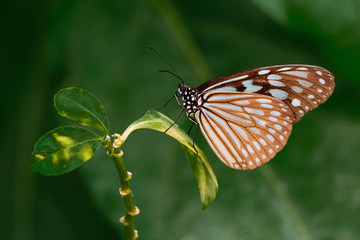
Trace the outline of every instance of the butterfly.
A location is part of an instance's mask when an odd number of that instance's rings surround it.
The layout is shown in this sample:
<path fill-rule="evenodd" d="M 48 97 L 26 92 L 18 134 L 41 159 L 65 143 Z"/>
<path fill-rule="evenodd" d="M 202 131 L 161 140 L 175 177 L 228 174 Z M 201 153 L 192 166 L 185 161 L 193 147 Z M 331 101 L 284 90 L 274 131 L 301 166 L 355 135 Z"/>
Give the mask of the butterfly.
<path fill-rule="evenodd" d="M 185 85 L 182 79 L 174 96 L 177 100 L 182 109 L 182 113 L 186 111 L 188 118 L 198 125 L 203 135 L 214 152 L 223 163 L 231 168 L 245 170 L 255 169 L 273 158 L 286 144 L 291 133 L 293 125 L 300 120 L 305 113 L 315 108 L 326 101 L 332 93 L 335 87 L 334 76 L 327 70 L 321 67 L 309 65 L 278 65 L 258 68 L 227 75 L 213 79 L 195 88 Z M 181 102 L 177 97 L 181 97 Z M 170 72 L 165 70 L 161 71 Z"/>

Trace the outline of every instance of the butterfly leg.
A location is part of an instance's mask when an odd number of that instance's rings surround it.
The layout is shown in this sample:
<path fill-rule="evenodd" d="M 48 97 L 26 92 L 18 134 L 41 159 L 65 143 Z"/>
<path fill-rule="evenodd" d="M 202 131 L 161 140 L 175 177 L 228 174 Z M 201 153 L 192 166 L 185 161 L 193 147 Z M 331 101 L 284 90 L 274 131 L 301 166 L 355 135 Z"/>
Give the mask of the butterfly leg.
<path fill-rule="evenodd" d="M 197 126 L 197 129 L 194 136 L 193 141 L 193 149 L 194 149 L 197 154 L 198 152 L 195 147 L 195 140 L 197 136 L 199 129 L 199 125 L 195 122 Z"/>
<path fill-rule="evenodd" d="M 189 129 L 187 135 L 190 136 L 190 133 L 192 128 L 194 124 L 194 122 L 192 122 L 192 124 Z"/>
<path fill-rule="evenodd" d="M 175 95 L 174 95 L 162 106 L 158 108 L 150 108 L 150 110 L 159 110 L 165 108 L 170 101 L 175 98 L 176 94 L 175 92 Z"/>
<path fill-rule="evenodd" d="M 192 128 L 195 123 L 197 125 L 197 129 L 194 136 L 193 141 L 193 148 L 197 154 L 198 152 L 195 147 L 195 140 L 199 130 L 199 126 L 196 120 L 196 119 L 191 116 L 188 116 L 189 118 L 192 122 L 192 124 L 188 132 L 188 136 L 189 135 Z"/>
<path fill-rule="evenodd" d="M 179 114 L 175 121 L 176 122 L 174 122 L 163 132 L 165 133 L 175 124 L 176 124 L 178 120 L 185 110 L 186 109 L 182 109 L 181 113 Z"/>
<path fill-rule="evenodd" d="M 175 93 L 174 96 L 175 97 L 177 102 L 180 107 L 184 110 L 186 109 L 180 102 L 178 98 L 177 93 Z"/>

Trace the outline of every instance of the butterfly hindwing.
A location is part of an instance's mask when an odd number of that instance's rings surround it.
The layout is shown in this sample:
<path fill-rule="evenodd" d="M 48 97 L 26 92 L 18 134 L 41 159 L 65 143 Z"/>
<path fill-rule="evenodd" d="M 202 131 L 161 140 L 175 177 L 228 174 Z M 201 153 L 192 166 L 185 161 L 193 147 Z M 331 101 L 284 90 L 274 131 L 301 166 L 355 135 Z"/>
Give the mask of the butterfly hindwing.
<path fill-rule="evenodd" d="M 333 91 L 335 86 L 333 75 L 325 69 L 320 67 L 308 65 L 281 65 L 275 66 L 259 68 L 228 75 L 213 79 L 196 88 L 201 96 L 210 91 L 224 91 L 235 92 L 256 93 L 266 95 L 279 99 L 288 105 L 295 114 L 295 122 L 299 121 L 304 114 L 308 111 L 315 108 L 327 100 Z"/>
<path fill-rule="evenodd" d="M 218 91 L 211 91 L 203 94 L 200 104 L 202 106 L 200 110 L 196 112 L 195 117 L 203 134 L 211 147 L 219 158 L 227 165 L 236 169 L 253 169 L 272 159 L 278 151 L 284 147 L 291 132 L 294 121 L 294 115 L 290 108 L 283 102 L 275 98 L 255 93 L 249 93 Z"/>

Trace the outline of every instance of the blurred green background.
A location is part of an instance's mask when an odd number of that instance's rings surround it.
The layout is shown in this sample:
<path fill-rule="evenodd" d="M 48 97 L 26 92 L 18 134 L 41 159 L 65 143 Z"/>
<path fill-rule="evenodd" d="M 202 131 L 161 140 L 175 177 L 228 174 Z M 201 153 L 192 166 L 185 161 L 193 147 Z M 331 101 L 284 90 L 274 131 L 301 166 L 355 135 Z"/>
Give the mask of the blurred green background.
<path fill-rule="evenodd" d="M 336 87 L 332 97 L 323 105 L 306 115 L 295 127 L 287 145 L 269 164 L 252 171 L 238 171 L 230 169 L 221 163 L 201 136 L 197 137 L 197 143 L 205 152 L 217 175 L 220 187 L 218 197 L 208 209 L 202 212 L 195 178 L 178 143 L 164 134 L 150 130 L 136 131 L 123 146 L 127 168 L 133 173 L 132 187 L 136 204 L 142 210 L 134 225 L 143 239 L 360 239 L 360 74 L 360 2 L 351 0 L 313 0 L 183 1 L 77 0 L 22 1 L 3 1 L 0 8 L 1 40 L 1 96 L 0 239 L 38 240 L 47 239 L 122 239 L 123 229 L 118 220 L 123 214 L 123 202 L 118 193 L 118 179 L 112 161 L 106 157 L 103 150 L 77 171 L 58 177 L 45 177 L 29 172 L 27 160 L 37 139 L 52 128 L 69 122 L 58 116 L 52 104 L 52 97 L 61 88 L 71 86 L 81 87 L 95 94 L 107 108 L 112 131 L 121 133 L 130 123 L 143 115 L 148 108 L 162 106 L 177 88 L 176 79 L 168 74 L 158 74 L 157 70 L 168 68 L 161 59 L 144 46 L 150 45 L 162 52 L 190 86 L 195 87 L 214 77 L 262 66 L 296 63 L 313 64 L 327 68 L 335 75 Z M 162 112 L 174 119 L 180 111 L 177 104 L 173 102 Z M 179 123 L 186 131 L 191 124 L 184 116 Z"/>

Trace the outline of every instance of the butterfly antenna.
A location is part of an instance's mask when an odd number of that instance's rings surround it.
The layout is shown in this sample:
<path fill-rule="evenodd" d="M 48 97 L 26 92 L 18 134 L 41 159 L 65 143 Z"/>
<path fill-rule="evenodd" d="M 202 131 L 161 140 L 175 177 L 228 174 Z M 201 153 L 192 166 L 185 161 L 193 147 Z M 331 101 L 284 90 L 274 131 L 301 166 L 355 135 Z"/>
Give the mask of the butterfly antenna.
<path fill-rule="evenodd" d="M 184 83 L 181 77 L 180 77 L 174 73 L 168 70 L 160 70 L 157 72 L 165 72 L 170 74 L 174 76 Z"/>
<path fill-rule="evenodd" d="M 167 72 L 172 74 L 181 80 L 182 83 L 184 83 L 184 82 L 181 77 L 180 77 L 178 73 L 175 69 L 167 60 L 159 51 L 154 48 L 150 46 L 148 46 L 146 47 L 152 50 L 158 54 L 168 65 L 175 73 L 173 73 L 169 71 L 160 70 L 159 73 L 160 71 L 163 72 Z"/>

